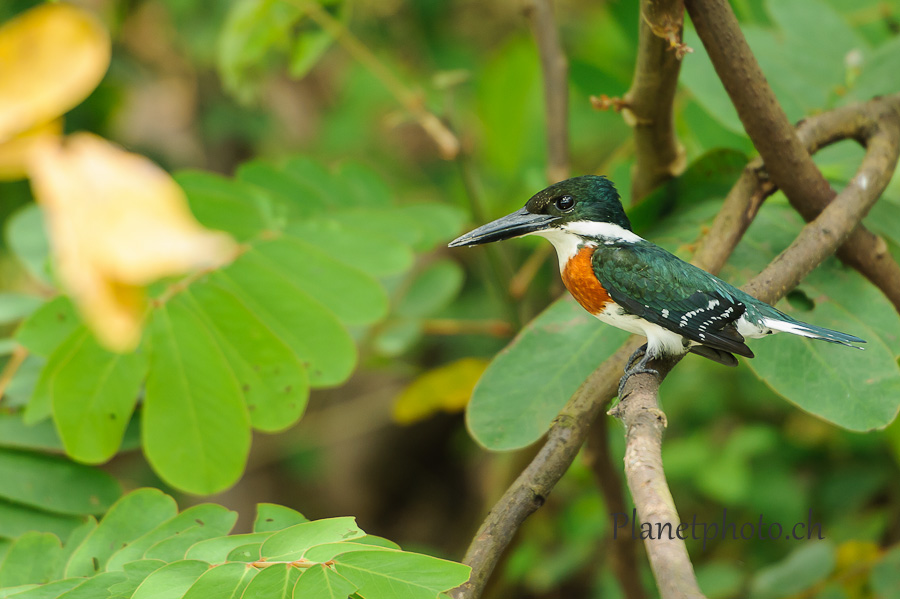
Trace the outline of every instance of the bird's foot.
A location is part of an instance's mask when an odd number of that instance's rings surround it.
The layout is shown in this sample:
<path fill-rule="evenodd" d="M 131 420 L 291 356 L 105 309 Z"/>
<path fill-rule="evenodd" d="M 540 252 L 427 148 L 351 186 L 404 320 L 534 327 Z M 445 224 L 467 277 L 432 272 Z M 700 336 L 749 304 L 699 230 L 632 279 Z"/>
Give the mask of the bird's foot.
<path fill-rule="evenodd" d="M 659 378 L 659 373 L 656 369 L 647 368 L 647 364 L 650 360 L 650 356 L 647 352 L 647 344 L 644 344 L 636 350 L 629 359 L 626 367 L 624 376 L 620 379 L 617 394 L 621 402 L 624 388 L 629 378 L 637 374 L 651 374 Z"/>
<path fill-rule="evenodd" d="M 623 390 L 628 379 L 637 374 L 650 374 L 658 377 L 659 373 L 657 370 L 648 368 L 634 368 L 627 371 L 623 377 L 621 377 L 617 392 L 620 402 L 623 396 Z"/>
<path fill-rule="evenodd" d="M 624 371 L 626 374 L 635 366 L 635 362 L 640 360 L 646 364 L 647 359 L 647 351 L 648 345 L 645 343 L 636 349 L 629 358 L 626 364 Z"/>

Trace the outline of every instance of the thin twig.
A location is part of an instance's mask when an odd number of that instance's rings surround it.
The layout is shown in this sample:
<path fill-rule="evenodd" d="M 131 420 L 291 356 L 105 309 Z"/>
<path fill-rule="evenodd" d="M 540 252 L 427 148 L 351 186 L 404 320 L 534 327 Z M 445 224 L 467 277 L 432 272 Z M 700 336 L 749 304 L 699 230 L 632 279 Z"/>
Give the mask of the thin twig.
<path fill-rule="evenodd" d="M 625 121 L 634 128 L 635 162 L 632 172 L 632 202 L 638 201 L 659 184 L 680 174 L 686 166 L 686 154 L 676 137 L 674 125 L 673 106 L 681 62 L 678 49 L 681 38 L 684 10 L 683 0 L 640 0 L 639 44 L 634 79 L 630 88 L 619 104 Z"/>
<path fill-rule="evenodd" d="M 366 67 L 377 78 L 394 97 L 417 121 L 438 147 L 441 157 L 448 160 L 454 159 L 460 151 L 460 142 L 454 133 L 436 116 L 427 109 L 420 94 L 411 90 L 364 44 L 341 23 L 325 10 L 319 3 L 306 0 L 291 0 L 292 4 L 304 10 L 312 20 L 329 33 L 358 61 Z"/>
<path fill-rule="evenodd" d="M 525 13 L 529 20 L 536 40 L 540 57 L 544 82 L 544 91 L 548 156 L 547 176 L 551 184 L 568 178 L 570 169 L 568 123 L 568 61 L 562 47 L 554 18 L 551 0 L 526 0 Z"/>
<path fill-rule="evenodd" d="M 811 159 L 768 84 L 740 29 L 738 22 L 727 0 L 685 0 L 687 10 L 718 74 L 735 107 L 747 133 L 762 157 L 773 183 L 785 193 L 794 208 L 807 220 L 811 220 L 831 202 L 835 193 Z M 880 289 L 900 312 L 900 265 L 889 256 L 885 242 L 861 226 L 852 232 L 837 254 L 842 261 L 856 269 Z"/>
<path fill-rule="evenodd" d="M 508 322 L 500 320 L 476 320 L 442 319 L 426 319 L 421 322 L 423 333 L 435 335 L 463 335 L 478 334 L 499 337 L 511 337 L 515 332 Z"/>

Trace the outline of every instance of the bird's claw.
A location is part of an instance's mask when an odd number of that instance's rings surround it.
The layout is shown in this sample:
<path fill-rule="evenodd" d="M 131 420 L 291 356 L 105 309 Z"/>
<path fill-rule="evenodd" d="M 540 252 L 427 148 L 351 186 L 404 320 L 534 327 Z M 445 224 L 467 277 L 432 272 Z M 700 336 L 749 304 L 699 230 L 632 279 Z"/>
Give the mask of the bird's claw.
<path fill-rule="evenodd" d="M 624 387 L 629 378 L 637 374 L 650 374 L 659 377 L 659 373 L 657 370 L 648 368 L 634 368 L 626 371 L 623 377 L 621 377 L 618 388 L 617 395 L 621 402 Z"/>
<path fill-rule="evenodd" d="M 638 374 L 651 374 L 659 378 L 659 371 L 652 369 L 646 367 L 651 357 L 647 354 L 647 343 L 640 347 L 632 354 L 627 363 L 624 376 L 620 379 L 617 394 L 621 402 L 623 394 L 623 390 L 628 379 L 632 376 Z"/>

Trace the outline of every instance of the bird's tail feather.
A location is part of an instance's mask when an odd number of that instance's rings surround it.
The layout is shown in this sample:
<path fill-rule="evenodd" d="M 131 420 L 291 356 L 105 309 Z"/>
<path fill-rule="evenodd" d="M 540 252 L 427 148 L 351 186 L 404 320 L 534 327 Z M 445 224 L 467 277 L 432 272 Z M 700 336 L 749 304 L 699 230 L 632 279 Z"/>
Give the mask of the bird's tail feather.
<path fill-rule="evenodd" d="M 863 339 L 844 333 L 794 320 L 786 320 L 770 318 L 764 318 L 762 322 L 764 326 L 768 327 L 772 329 L 814 339 L 826 341 L 860 349 L 865 349 L 853 344 L 866 343 Z"/>

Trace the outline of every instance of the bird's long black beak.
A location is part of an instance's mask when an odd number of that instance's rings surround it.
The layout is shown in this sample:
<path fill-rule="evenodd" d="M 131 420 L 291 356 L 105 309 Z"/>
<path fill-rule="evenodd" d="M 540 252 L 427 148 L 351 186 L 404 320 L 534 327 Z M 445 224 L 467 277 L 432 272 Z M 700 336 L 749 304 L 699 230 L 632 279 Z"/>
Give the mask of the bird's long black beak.
<path fill-rule="evenodd" d="M 470 246 L 509 239 L 544 229 L 559 217 L 542 214 L 533 214 L 523 208 L 513 213 L 477 228 L 461 236 L 447 245 L 453 247 Z"/>

